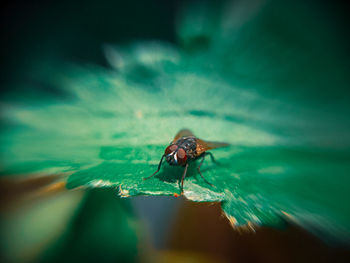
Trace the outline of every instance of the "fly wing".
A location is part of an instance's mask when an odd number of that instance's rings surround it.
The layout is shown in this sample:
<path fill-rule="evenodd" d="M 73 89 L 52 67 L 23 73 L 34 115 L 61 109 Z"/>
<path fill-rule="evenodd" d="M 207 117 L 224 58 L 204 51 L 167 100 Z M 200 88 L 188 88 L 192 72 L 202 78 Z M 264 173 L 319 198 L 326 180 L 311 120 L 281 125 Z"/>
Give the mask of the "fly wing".
<path fill-rule="evenodd" d="M 183 137 L 194 136 L 194 135 L 190 130 L 186 129 L 183 129 L 179 131 L 174 138 L 173 142 L 176 142 L 179 138 Z"/>
<path fill-rule="evenodd" d="M 225 147 L 229 146 L 229 144 L 221 142 L 216 142 L 206 141 L 199 139 L 197 139 L 197 145 L 196 149 L 197 153 L 198 156 L 202 154 L 202 153 L 211 149 L 219 148 L 221 147 Z"/>

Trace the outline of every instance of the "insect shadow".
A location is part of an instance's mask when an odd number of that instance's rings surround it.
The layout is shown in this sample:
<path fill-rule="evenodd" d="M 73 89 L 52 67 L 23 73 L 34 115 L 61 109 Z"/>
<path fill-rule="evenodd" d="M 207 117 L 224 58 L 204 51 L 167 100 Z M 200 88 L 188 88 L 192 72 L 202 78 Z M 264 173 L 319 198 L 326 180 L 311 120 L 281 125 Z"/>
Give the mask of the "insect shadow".
<path fill-rule="evenodd" d="M 180 184 L 181 180 L 181 176 L 182 176 L 184 171 L 184 167 L 176 166 L 171 166 L 167 164 L 164 163 L 162 167 L 160 172 L 154 176 L 156 178 L 161 181 L 172 183 L 179 182 Z M 186 178 L 193 177 L 197 180 L 200 180 L 199 174 L 197 168 L 199 164 L 199 161 L 193 161 L 189 166 L 187 170 Z M 215 168 L 214 166 L 210 165 L 210 166 L 203 169 L 203 171 L 210 170 Z"/>

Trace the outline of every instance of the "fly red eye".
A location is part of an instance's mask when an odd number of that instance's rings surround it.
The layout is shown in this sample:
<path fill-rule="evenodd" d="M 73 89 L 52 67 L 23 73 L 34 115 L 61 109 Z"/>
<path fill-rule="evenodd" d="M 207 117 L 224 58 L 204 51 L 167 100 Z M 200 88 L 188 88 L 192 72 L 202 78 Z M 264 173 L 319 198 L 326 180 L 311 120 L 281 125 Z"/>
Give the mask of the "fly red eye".
<path fill-rule="evenodd" d="M 177 149 L 179 147 L 176 145 L 171 145 L 167 147 L 165 151 L 166 156 L 167 155 L 171 153 Z"/>
<path fill-rule="evenodd" d="M 187 157 L 186 153 L 184 149 L 180 148 L 177 153 L 178 160 L 179 164 L 185 164 L 187 159 Z"/>

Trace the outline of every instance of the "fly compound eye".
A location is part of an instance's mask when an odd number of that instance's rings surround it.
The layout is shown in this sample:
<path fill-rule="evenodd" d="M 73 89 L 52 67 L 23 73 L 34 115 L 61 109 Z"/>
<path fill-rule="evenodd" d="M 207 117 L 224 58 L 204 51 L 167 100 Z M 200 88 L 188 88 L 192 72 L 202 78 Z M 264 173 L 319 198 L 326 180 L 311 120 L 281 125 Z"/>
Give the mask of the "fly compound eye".
<path fill-rule="evenodd" d="M 175 151 L 177 151 L 175 150 L 179 147 L 176 145 L 172 145 L 168 146 L 165 150 L 165 155 L 167 155 Z"/>
<path fill-rule="evenodd" d="M 186 163 L 187 157 L 186 153 L 184 149 L 180 148 L 177 152 L 177 157 L 179 164 L 183 164 L 182 165 Z"/>

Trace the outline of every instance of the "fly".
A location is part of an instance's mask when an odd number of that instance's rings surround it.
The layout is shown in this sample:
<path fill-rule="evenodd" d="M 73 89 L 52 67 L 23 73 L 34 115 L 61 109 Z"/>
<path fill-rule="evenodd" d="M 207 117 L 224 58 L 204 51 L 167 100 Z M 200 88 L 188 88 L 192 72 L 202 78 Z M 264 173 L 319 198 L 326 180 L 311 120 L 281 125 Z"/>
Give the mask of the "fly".
<path fill-rule="evenodd" d="M 162 156 L 157 169 L 151 176 L 144 178 L 144 180 L 149 179 L 159 172 L 164 158 L 172 166 L 180 166 L 184 167 L 184 171 L 181 180 L 181 193 L 183 193 L 183 185 L 189 163 L 200 158 L 201 160 L 197 168 L 198 172 L 204 181 L 208 184 L 214 186 L 204 178 L 200 170 L 200 168 L 204 160 L 206 155 L 210 155 L 213 162 L 215 162 L 213 155 L 206 151 L 217 148 L 228 146 L 228 144 L 226 143 L 205 141 L 200 139 L 193 135 L 193 133 L 187 129 L 184 129 L 179 131 L 173 140 L 167 148 Z"/>

